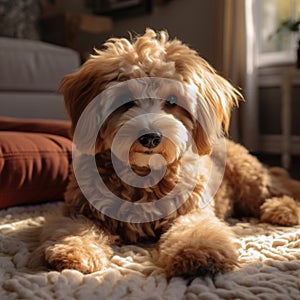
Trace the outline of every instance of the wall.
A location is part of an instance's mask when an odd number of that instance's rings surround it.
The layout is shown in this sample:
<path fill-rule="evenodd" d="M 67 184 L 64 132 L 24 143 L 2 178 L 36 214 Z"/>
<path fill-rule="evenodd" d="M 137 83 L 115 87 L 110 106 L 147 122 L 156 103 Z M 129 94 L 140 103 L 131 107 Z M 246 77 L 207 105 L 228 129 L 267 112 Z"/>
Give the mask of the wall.
<path fill-rule="evenodd" d="M 128 36 L 128 31 L 143 33 L 146 27 L 151 27 L 157 30 L 167 29 L 171 37 L 176 37 L 186 43 L 199 52 L 199 54 L 212 63 L 215 62 L 213 47 L 215 11 L 216 0 L 173 0 L 161 5 L 154 5 L 153 12 L 150 14 L 132 18 L 126 18 L 119 20 L 115 20 L 114 25 L 113 35 L 120 36 Z"/>
<path fill-rule="evenodd" d="M 170 0 L 163 4 L 157 4 L 154 0 L 153 11 L 149 14 L 144 14 L 137 16 L 124 17 L 120 19 L 113 19 L 113 31 L 99 36 L 94 36 L 84 33 L 80 38 L 80 42 L 83 48 L 88 48 L 91 52 L 94 47 L 101 47 L 101 44 L 108 38 L 112 36 L 117 37 L 129 37 L 128 32 L 135 32 L 142 35 L 146 28 L 150 27 L 156 30 L 163 30 L 167 29 L 171 37 L 175 37 L 183 41 L 196 50 L 202 56 L 215 66 L 216 62 L 215 52 L 213 46 L 215 44 L 214 39 L 216 35 L 214 31 L 216 27 L 215 24 L 217 18 L 216 7 L 218 0 Z M 78 11 L 81 6 L 80 0 L 76 0 L 72 5 L 72 11 Z M 65 0 L 64 10 L 69 10 L 67 0 Z M 79 4 L 75 4 L 79 1 Z"/>

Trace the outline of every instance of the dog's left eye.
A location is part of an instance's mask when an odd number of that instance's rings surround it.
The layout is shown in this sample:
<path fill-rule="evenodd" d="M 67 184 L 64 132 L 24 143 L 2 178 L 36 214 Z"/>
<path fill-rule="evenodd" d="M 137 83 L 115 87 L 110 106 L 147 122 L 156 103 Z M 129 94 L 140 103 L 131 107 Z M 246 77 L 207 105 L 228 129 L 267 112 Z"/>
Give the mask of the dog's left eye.
<path fill-rule="evenodd" d="M 178 102 L 178 99 L 176 95 L 172 94 L 166 97 L 168 98 L 165 99 L 165 103 L 166 107 L 171 108 L 176 106 Z"/>

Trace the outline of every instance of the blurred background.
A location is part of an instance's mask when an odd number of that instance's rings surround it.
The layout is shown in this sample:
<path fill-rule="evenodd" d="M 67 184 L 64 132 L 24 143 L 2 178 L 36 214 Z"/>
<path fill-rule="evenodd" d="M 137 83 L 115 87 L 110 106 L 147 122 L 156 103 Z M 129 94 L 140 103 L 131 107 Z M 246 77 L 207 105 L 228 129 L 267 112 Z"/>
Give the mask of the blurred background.
<path fill-rule="evenodd" d="M 230 137 L 243 144 L 267 163 L 272 164 L 279 164 L 291 169 L 294 176 L 300 177 L 300 117 L 300 75 L 297 66 L 297 58 L 299 39 L 300 0 L 137 0 L 0 0 L 0 36 L 12 39 L 38 41 L 71 49 L 77 52 L 82 64 L 95 47 L 99 48 L 108 37 L 129 37 L 129 32 L 142 34 L 148 26 L 157 30 L 166 29 L 172 38 L 178 38 L 193 48 L 219 72 L 241 90 L 246 100 L 233 114 Z M 7 92 L 7 86 L 1 90 Z M 6 107 L 2 104 L 3 112 Z"/>

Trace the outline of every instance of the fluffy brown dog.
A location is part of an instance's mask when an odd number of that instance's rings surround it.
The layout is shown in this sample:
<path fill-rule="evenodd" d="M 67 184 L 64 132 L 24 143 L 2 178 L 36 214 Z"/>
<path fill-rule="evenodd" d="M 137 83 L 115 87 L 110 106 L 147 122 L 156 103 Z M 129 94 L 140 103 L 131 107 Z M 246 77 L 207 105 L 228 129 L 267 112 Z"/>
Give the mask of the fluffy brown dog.
<path fill-rule="evenodd" d="M 85 273 L 101 270 L 109 265 L 113 243 L 132 243 L 157 240 L 159 255 L 156 264 L 165 269 L 167 276 L 226 272 L 234 269 L 238 262 L 238 255 L 233 243 L 231 231 L 223 220 L 230 216 L 254 216 L 265 222 L 289 226 L 299 224 L 299 205 L 295 200 L 300 198 L 300 184 L 292 180 L 283 170 L 266 168 L 243 147 L 227 140 L 221 148 L 226 150 L 226 167 L 222 170 L 223 150 L 214 150 L 214 142 L 228 131 L 231 108 L 239 103 L 240 93 L 214 71 L 212 67 L 195 52 L 178 40 L 169 40 L 166 32 L 157 33 L 149 29 L 144 35 L 131 40 L 124 39 L 110 39 L 102 50 L 88 60 L 79 71 L 64 78 L 61 87 L 72 123 L 72 134 L 75 134 L 83 112 L 98 94 L 107 91 L 99 100 L 98 113 L 95 118 L 91 117 L 81 123 L 80 139 L 74 142 L 80 156 L 74 168 L 75 172 L 87 170 L 96 173 L 89 161 L 91 157 L 96 161 L 97 171 L 108 190 L 99 188 L 93 176 L 86 172 L 84 176 L 70 174 L 70 182 L 65 195 L 65 205 L 62 217 L 57 217 L 45 224 L 41 237 L 42 243 L 37 252 L 42 254 L 48 265 L 57 270 L 68 268 L 75 269 Z M 143 186 L 135 186 L 125 181 L 135 176 L 146 178 Z M 216 194 L 212 192 L 213 182 L 219 178 L 218 172 L 225 175 Z M 172 195 L 162 206 L 155 206 L 160 199 Z M 163 176 L 156 183 L 154 175 L 162 171 Z M 157 212 L 158 208 L 166 209 L 166 213 Z M 86 196 L 95 194 L 96 198 L 91 200 Z M 115 170 L 114 159 L 121 171 Z M 123 199 L 120 206 L 115 197 Z M 149 204 L 154 206 L 140 206 L 136 204 Z M 212 163 L 219 167 L 213 170 Z M 181 186 L 172 194 L 177 185 Z M 90 134 L 96 130 L 96 135 Z"/>

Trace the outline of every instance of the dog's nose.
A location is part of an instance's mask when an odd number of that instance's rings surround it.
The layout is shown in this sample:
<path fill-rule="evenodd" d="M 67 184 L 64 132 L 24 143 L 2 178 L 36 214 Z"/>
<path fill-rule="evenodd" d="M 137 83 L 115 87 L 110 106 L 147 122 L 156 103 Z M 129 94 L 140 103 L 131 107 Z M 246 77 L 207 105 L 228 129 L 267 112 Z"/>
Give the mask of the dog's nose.
<path fill-rule="evenodd" d="M 144 134 L 138 138 L 139 143 L 143 146 L 147 148 L 153 148 L 157 147 L 160 143 L 162 138 L 162 134 L 159 132 L 152 132 L 150 133 Z"/>

